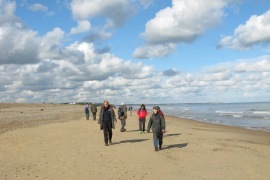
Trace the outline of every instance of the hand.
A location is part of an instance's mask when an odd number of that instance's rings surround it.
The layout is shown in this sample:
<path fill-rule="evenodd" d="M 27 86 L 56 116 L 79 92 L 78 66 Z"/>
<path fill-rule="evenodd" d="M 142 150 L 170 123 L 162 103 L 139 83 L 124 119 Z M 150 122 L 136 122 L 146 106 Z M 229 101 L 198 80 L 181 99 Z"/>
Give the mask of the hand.
<path fill-rule="evenodd" d="M 162 132 L 163 133 L 167 132 L 163 129 Z"/>

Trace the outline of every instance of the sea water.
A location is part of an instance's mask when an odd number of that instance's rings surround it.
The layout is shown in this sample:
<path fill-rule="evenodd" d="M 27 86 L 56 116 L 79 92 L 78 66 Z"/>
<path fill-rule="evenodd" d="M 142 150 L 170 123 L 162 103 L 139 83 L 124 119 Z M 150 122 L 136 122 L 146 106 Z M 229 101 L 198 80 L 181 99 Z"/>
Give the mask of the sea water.
<path fill-rule="evenodd" d="M 259 103 L 190 103 L 184 104 L 186 103 L 172 104 L 158 104 L 165 115 L 169 115 L 173 116 L 211 123 L 231 126 L 235 126 L 249 129 L 266 131 L 270 132 L 270 102 L 263 102 Z M 152 109 L 151 105 L 147 106 L 148 111 Z"/>

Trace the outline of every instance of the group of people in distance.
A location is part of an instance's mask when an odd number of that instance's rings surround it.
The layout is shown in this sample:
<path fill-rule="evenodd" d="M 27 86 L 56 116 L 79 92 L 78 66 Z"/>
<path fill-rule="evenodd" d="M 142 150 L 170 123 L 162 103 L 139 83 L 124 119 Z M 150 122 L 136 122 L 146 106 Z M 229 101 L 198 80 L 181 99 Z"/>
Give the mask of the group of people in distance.
<path fill-rule="evenodd" d="M 110 105 L 108 101 L 106 99 L 101 107 L 98 120 L 98 124 L 100 124 L 100 130 L 103 130 L 105 146 L 111 145 L 112 143 L 112 129 L 115 129 L 115 123 L 117 122 L 117 118 L 116 118 L 118 115 L 118 118 L 121 122 L 121 127 L 120 132 L 125 132 L 126 130 L 125 128 L 127 116 L 127 112 L 128 110 L 133 111 L 127 108 L 123 101 L 118 109 L 117 115 L 114 110 L 114 106 Z M 148 122 L 147 129 L 145 128 L 146 118 L 147 114 L 148 116 L 148 112 L 144 104 L 143 103 L 137 111 L 138 118 L 139 124 L 139 130 L 141 134 L 146 132 L 150 134 L 150 129 L 152 129 L 154 147 L 155 151 L 161 150 L 162 149 L 163 139 L 163 133 L 165 133 L 165 129 L 166 125 L 165 122 L 165 118 L 159 107 L 160 106 L 154 106 L 153 109 L 153 113 L 152 113 Z M 89 115 L 85 115 L 87 120 L 89 119 Z M 89 110 L 89 106 L 87 103 L 86 108 L 87 106 Z M 95 121 L 94 115 L 93 113 L 93 117 Z M 92 107 L 94 103 L 90 106 Z M 92 112 L 92 108 L 90 108 Z"/>
<path fill-rule="evenodd" d="M 97 107 L 95 103 L 92 103 L 90 107 L 88 103 L 86 103 L 84 110 L 85 110 L 86 120 L 89 120 L 90 112 L 91 111 L 92 112 L 93 120 L 96 120 L 96 117 Z"/>

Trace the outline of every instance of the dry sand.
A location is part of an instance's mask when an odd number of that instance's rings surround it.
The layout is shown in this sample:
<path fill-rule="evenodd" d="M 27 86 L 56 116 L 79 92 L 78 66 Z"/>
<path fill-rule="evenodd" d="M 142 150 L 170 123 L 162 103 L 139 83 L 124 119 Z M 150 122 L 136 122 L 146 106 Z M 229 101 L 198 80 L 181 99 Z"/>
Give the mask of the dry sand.
<path fill-rule="evenodd" d="M 83 106 L 73 105 L 53 105 L 1 104 L 0 113 L 0 179 L 107 179 L 214 179 L 270 179 L 270 133 L 204 123 L 171 117 L 166 117 L 167 131 L 164 137 L 164 149 L 155 153 L 153 146 L 152 134 L 141 134 L 137 131 L 138 125 L 136 114 L 127 118 L 127 132 L 121 133 L 119 120 L 113 133 L 113 145 L 104 147 L 103 134 L 99 129 L 97 122 L 92 120 L 86 121 L 84 115 Z"/>

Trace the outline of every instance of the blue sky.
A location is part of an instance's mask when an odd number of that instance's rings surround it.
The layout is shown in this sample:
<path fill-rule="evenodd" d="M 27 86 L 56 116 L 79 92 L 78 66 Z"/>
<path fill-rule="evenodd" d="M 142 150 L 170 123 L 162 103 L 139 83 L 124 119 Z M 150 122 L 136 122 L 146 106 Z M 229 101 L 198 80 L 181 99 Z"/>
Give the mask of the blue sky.
<path fill-rule="evenodd" d="M 108 1 L 96 0 L 70 0 L 44 1 L 26 0 L 16 1 L 0 0 L 0 91 L 0 102 L 101 102 L 106 99 L 113 103 L 118 104 L 123 101 L 127 103 L 185 103 L 208 102 L 241 102 L 270 101 L 270 0 L 215 0 L 112 0 Z"/>

